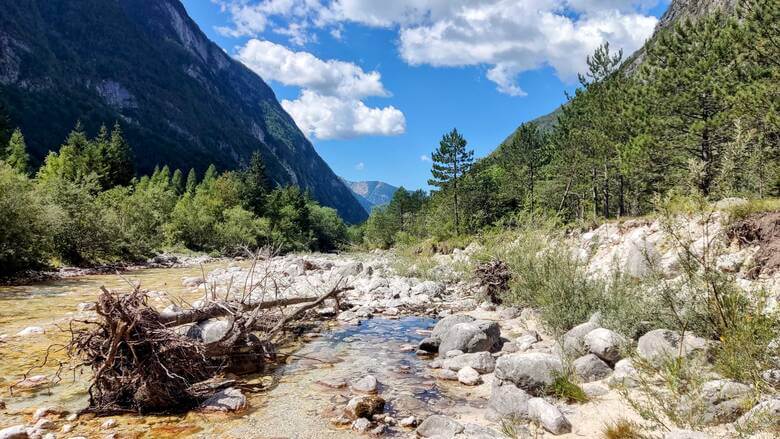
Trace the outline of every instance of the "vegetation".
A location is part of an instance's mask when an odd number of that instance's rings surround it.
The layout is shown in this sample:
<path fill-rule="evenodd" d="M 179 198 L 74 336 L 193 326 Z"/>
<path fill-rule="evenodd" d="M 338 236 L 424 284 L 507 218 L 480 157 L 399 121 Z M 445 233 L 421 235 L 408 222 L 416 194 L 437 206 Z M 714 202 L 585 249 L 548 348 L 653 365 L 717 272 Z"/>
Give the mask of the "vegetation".
<path fill-rule="evenodd" d="M 95 138 L 90 138 L 81 124 L 77 124 L 58 151 L 50 153 L 33 178 L 28 175 L 30 168 L 24 137 L 19 130 L 13 131 L 0 159 L 0 206 L 4 213 L 0 219 L 0 265 L 3 276 L 26 269 L 61 263 L 84 265 L 141 260 L 168 247 L 183 247 L 194 250 L 222 254 L 234 254 L 266 245 L 282 251 L 303 250 L 334 250 L 348 244 L 347 228 L 335 210 L 321 206 L 296 187 L 270 188 L 260 154 L 254 154 L 248 167 L 240 171 L 219 173 L 213 165 L 209 167 L 202 180 L 198 181 L 196 171 L 190 168 L 185 182 L 182 170 L 171 171 L 167 166 L 157 167 L 151 175 L 138 177 L 133 174 L 131 149 L 118 124 L 110 131 L 102 126 Z"/>
<path fill-rule="evenodd" d="M 780 13 L 775 1 L 753 0 L 744 3 L 736 17 L 717 13 L 664 30 L 649 42 L 641 67 L 623 64 L 623 54 L 603 44 L 588 60 L 588 71 L 580 77 L 580 87 L 559 111 L 556 125 L 542 129 L 534 123 L 524 124 L 491 155 L 472 164 L 472 153 L 466 149 L 466 140 L 455 129 L 443 137 L 434 159 L 431 183 L 438 189 L 405 222 L 414 225 L 396 236 L 397 230 L 380 236 L 373 231 L 364 235 L 367 246 L 385 247 L 431 237 L 441 240 L 464 234 L 474 234 L 496 227 L 516 226 L 526 213 L 556 217 L 563 222 L 584 222 L 619 217 L 644 215 L 653 211 L 656 199 L 670 195 L 700 195 L 712 201 L 728 197 L 765 198 L 780 196 L 780 47 L 777 30 Z M 375 211 L 368 223 L 376 230 L 388 221 L 384 210 Z"/>

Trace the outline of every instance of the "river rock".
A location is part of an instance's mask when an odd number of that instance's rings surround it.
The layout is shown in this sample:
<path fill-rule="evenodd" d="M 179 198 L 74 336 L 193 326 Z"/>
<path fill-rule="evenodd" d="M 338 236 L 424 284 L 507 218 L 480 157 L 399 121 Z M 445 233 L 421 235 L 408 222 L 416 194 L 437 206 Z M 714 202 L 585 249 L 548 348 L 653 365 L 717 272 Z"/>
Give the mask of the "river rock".
<path fill-rule="evenodd" d="M 613 364 L 622 358 L 622 350 L 628 341 L 624 337 L 617 333 L 608 329 L 602 328 L 597 328 L 584 336 L 583 341 L 586 348 L 593 354 L 597 356 L 609 364 Z"/>
<path fill-rule="evenodd" d="M 571 424 L 558 408 L 541 398 L 531 398 L 528 402 L 528 414 L 529 418 L 538 422 L 548 431 L 556 435 L 558 435 L 571 432 L 572 428 Z"/>
<path fill-rule="evenodd" d="M 45 331 L 42 327 L 36 326 L 31 326 L 25 328 L 17 333 L 16 336 L 22 337 L 26 337 L 36 335 L 40 335 L 45 333 Z"/>
<path fill-rule="evenodd" d="M 707 340 L 687 333 L 682 337 L 678 332 L 665 329 L 656 329 L 645 334 L 638 339 L 637 351 L 640 357 L 654 365 L 659 367 L 666 359 L 679 357 L 682 345 L 682 355 L 686 357 L 692 357 L 697 356 L 706 357 L 710 344 Z"/>
<path fill-rule="evenodd" d="M 419 342 L 418 349 L 423 351 L 431 353 L 438 353 L 440 344 L 440 339 L 431 337 L 427 337 Z"/>
<path fill-rule="evenodd" d="M 581 387 L 584 393 L 590 398 L 594 398 L 605 395 L 609 392 L 609 388 L 600 383 L 592 382 L 590 383 L 582 383 Z"/>
<path fill-rule="evenodd" d="M 114 419 L 108 419 L 102 423 L 100 427 L 102 430 L 106 430 L 111 429 L 117 426 L 118 424 L 116 420 Z"/>
<path fill-rule="evenodd" d="M 710 424 L 716 424 L 735 421 L 745 410 L 745 405 L 748 401 L 752 392 L 751 387 L 734 381 L 723 379 L 706 382 L 702 385 L 700 399 L 705 402 L 707 406 L 703 422 Z"/>
<path fill-rule="evenodd" d="M 440 415 L 432 415 L 427 418 L 417 427 L 416 432 L 418 436 L 425 438 L 452 438 L 456 435 L 464 431 L 464 426 L 451 418 Z"/>
<path fill-rule="evenodd" d="M 576 326 L 568 331 L 563 337 L 563 348 L 567 355 L 574 357 L 582 356 L 588 352 L 588 349 L 585 344 L 584 339 L 585 336 L 592 331 L 599 328 L 599 324 L 589 321 Z"/>
<path fill-rule="evenodd" d="M 780 427 L 780 398 L 776 398 L 763 401 L 755 406 L 739 418 L 737 422 L 742 428 L 775 428 Z"/>
<path fill-rule="evenodd" d="M 192 288 L 197 287 L 206 282 L 205 281 L 202 277 L 195 276 L 197 277 L 186 277 L 182 279 L 182 285 L 185 287 Z"/>
<path fill-rule="evenodd" d="M 353 422 L 351 426 L 352 429 L 360 433 L 364 433 L 368 431 L 371 427 L 371 423 L 368 419 L 364 418 L 359 418 Z"/>
<path fill-rule="evenodd" d="M 351 383 L 350 386 L 353 391 L 364 393 L 376 393 L 378 385 L 377 379 L 372 375 L 367 375 L 362 378 Z"/>
<path fill-rule="evenodd" d="M 493 372 L 495 368 L 495 359 L 489 352 L 477 352 L 473 353 L 463 354 L 444 360 L 442 364 L 442 367 L 452 370 L 457 371 L 465 367 L 471 367 L 479 373 L 484 374 Z"/>
<path fill-rule="evenodd" d="M 487 407 L 487 418 L 492 421 L 498 422 L 502 419 L 511 417 L 524 418 L 527 416 L 528 408 L 528 401 L 531 397 L 523 390 L 512 384 L 506 384 L 493 387 L 492 392 Z"/>
<path fill-rule="evenodd" d="M 469 366 L 467 366 L 460 369 L 457 373 L 458 380 L 461 384 L 472 386 L 477 385 L 481 383 L 481 379 L 479 374 L 476 370 Z"/>
<path fill-rule="evenodd" d="M 461 323 L 470 323 L 476 321 L 473 317 L 463 314 L 456 314 L 445 317 L 438 322 L 437 322 L 432 331 L 430 337 L 434 339 L 441 340 L 443 335 L 447 333 L 454 325 Z"/>
<path fill-rule="evenodd" d="M 468 323 L 458 323 L 451 327 L 441 338 L 442 341 L 439 347 L 439 354 L 441 355 L 452 350 L 460 350 L 466 353 L 470 353 L 484 351 L 490 351 L 500 341 L 500 330 L 499 325 L 495 322 L 481 320 Z"/>
<path fill-rule="evenodd" d="M 457 372 L 454 371 L 449 369 L 439 369 L 435 375 L 437 378 L 445 380 L 458 380 L 458 376 Z"/>
<path fill-rule="evenodd" d="M 247 402 L 246 398 L 240 390 L 235 388 L 227 388 L 219 391 L 206 400 L 201 406 L 201 410 L 205 412 L 235 412 L 243 410 L 247 406 Z"/>
<path fill-rule="evenodd" d="M 633 365 L 632 360 L 627 358 L 619 361 L 615 364 L 614 372 L 609 382 L 611 386 L 624 386 L 630 388 L 637 387 L 639 383 L 639 374 Z"/>
<path fill-rule="evenodd" d="M 190 327 L 186 334 L 187 337 L 206 343 L 212 343 L 222 340 L 228 333 L 231 328 L 231 324 L 228 320 L 214 318 L 202 321 Z"/>
<path fill-rule="evenodd" d="M 417 421 L 416 417 L 412 416 L 410 416 L 400 420 L 398 423 L 399 426 L 406 428 L 411 428 L 417 425 Z"/>
<path fill-rule="evenodd" d="M 445 289 L 444 285 L 440 283 L 431 281 L 425 281 L 411 288 L 410 295 L 415 296 L 423 294 L 429 297 L 437 297 L 444 293 Z"/>
<path fill-rule="evenodd" d="M 17 425 L 0 430 L 0 439 L 28 439 L 29 437 L 26 426 L 24 425 Z"/>
<path fill-rule="evenodd" d="M 533 352 L 531 353 L 517 353 L 500 357 L 496 362 L 495 377 L 500 380 L 512 382 L 519 387 L 533 394 L 538 394 L 542 392 L 544 388 L 552 384 L 556 375 L 563 372 L 563 366 L 561 361 L 558 357 L 551 354 Z"/>
<path fill-rule="evenodd" d="M 77 305 L 77 311 L 79 312 L 83 312 L 92 311 L 96 309 L 97 305 L 95 302 L 82 302 Z"/>
<path fill-rule="evenodd" d="M 589 354 L 576 359 L 573 363 L 573 365 L 576 375 L 585 382 L 597 381 L 605 378 L 611 374 L 612 370 L 604 361 L 594 354 Z"/>
<path fill-rule="evenodd" d="M 699 432 L 691 430 L 673 430 L 665 434 L 664 439 L 713 439 L 709 434 L 703 432 Z"/>
<path fill-rule="evenodd" d="M 456 438 L 461 439 L 502 439 L 505 437 L 494 430 L 490 428 L 471 423 L 464 425 L 464 431 L 456 436 Z M 520 437 L 527 437 L 525 436 L 517 436 Z"/>

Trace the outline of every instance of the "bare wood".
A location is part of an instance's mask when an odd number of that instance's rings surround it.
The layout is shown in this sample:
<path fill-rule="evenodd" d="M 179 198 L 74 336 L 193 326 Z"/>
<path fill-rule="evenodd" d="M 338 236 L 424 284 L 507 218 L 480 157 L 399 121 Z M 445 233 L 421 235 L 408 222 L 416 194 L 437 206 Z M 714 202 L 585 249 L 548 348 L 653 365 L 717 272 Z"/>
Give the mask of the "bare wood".
<path fill-rule="evenodd" d="M 300 297 L 298 298 L 280 299 L 261 302 L 255 305 L 245 305 L 236 303 L 232 304 L 228 302 L 218 302 L 210 304 L 202 308 L 194 309 L 190 309 L 177 313 L 160 317 L 159 322 L 167 326 L 177 326 L 200 321 L 212 318 L 221 317 L 231 314 L 235 314 L 255 309 L 268 309 L 276 307 L 281 307 L 317 301 L 319 297 Z"/>
<path fill-rule="evenodd" d="M 342 292 L 354 289 L 355 288 L 350 286 L 341 288 L 335 287 L 329 292 L 323 295 L 313 302 L 298 308 L 291 314 L 280 321 L 274 328 L 269 331 L 269 335 L 277 332 L 283 328 L 286 324 L 295 319 L 304 312 L 318 306 L 328 298 L 337 297 L 338 294 Z"/>

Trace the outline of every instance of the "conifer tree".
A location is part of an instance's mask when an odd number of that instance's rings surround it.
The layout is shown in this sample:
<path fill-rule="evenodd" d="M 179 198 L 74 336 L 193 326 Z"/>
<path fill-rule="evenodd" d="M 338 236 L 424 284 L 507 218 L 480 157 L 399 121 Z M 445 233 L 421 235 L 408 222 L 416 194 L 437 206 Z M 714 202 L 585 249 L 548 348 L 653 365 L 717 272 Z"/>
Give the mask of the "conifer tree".
<path fill-rule="evenodd" d="M 135 173 L 133 159 L 132 149 L 124 137 L 121 127 L 117 121 L 112 129 L 105 158 L 108 164 L 108 179 L 110 186 L 125 185 L 129 184 Z"/>
<path fill-rule="evenodd" d="M 12 134 L 12 126 L 9 115 L 4 103 L 0 99 L 0 150 L 1 152 L 9 141 Z"/>
<path fill-rule="evenodd" d="M 460 235 L 460 223 L 459 200 L 460 190 L 459 183 L 465 173 L 469 171 L 474 161 L 474 150 L 466 150 L 467 142 L 457 130 L 453 129 L 450 133 L 445 134 L 440 141 L 439 148 L 430 155 L 433 162 L 431 173 L 433 178 L 428 180 L 429 185 L 451 192 L 453 201 L 455 233 Z"/>
<path fill-rule="evenodd" d="M 197 174 L 194 168 L 191 168 L 188 173 L 185 188 L 185 193 L 189 195 L 193 195 L 198 185 Z"/>
<path fill-rule="evenodd" d="M 249 165 L 242 173 L 243 186 L 242 193 L 243 202 L 246 208 L 258 216 L 263 216 L 265 208 L 265 199 L 271 188 L 267 176 L 264 162 L 259 152 L 255 150 L 251 157 Z"/>
<path fill-rule="evenodd" d="M 174 172 L 171 181 L 171 185 L 175 192 L 177 196 L 183 195 L 184 189 L 184 183 L 183 174 L 181 170 L 177 168 Z"/>
<path fill-rule="evenodd" d="M 30 162 L 30 158 L 26 150 L 26 145 L 24 137 L 20 129 L 16 129 L 11 136 L 7 149 L 6 148 L 5 160 L 12 168 L 21 173 L 26 174 L 29 172 Z"/>
<path fill-rule="evenodd" d="M 201 183 L 202 184 L 209 184 L 215 180 L 217 176 L 217 172 L 216 168 L 214 164 L 211 164 L 207 169 L 204 175 L 204 177 Z"/>

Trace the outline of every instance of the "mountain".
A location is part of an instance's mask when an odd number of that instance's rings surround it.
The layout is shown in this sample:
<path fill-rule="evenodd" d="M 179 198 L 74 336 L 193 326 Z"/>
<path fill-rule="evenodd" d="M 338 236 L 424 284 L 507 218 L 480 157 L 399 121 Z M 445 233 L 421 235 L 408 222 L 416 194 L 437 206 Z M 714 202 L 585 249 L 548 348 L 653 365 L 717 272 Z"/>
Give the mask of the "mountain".
<path fill-rule="evenodd" d="M 139 172 L 149 172 L 156 164 L 167 164 L 174 168 L 203 170 L 212 162 L 221 170 L 234 169 L 246 163 L 255 149 L 263 155 L 270 178 L 278 185 L 296 184 L 306 189 L 322 204 L 333 207 L 349 222 L 358 222 L 366 218 L 366 212 L 324 161 L 278 102 L 272 90 L 260 77 L 232 58 L 203 34 L 178 0 L 6 0 L 0 8 L 0 101 L 7 106 L 13 123 L 22 128 L 34 159 L 40 162 L 50 149 L 57 148 L 79 119 L 92 135 L 102 124 L 111 125 L 118 120 L 133 146 Z"/>
<path fill-rule="evenodd" d="M 671 27 L 681 21 L 689 19 L 693 20 L 718 10 L 733 12 L 739 0 L 672 0 L 668 8 L 658 21 L 654 34 L 646 44 L 634 53 L 627 57 L 621 68 L 628 74 L 635 72 L 641 64 L 644 57 L 645 49 L 658 33 Z M 558 116 L 561 112 L 561 106 L 550 113 L 538 117 L 528 122 L 536 123 L 543 130 L 548 131 L 556 125 Z M 518 132 L 519 127 L 502 142 L 497 149 L 510 142 Z"/>
<path fill-rule="evenodd" d="M 350 189 L 367 212 L 370 212 L 373 207 L 384 205 L 389 203 L 398 188 L 380 181 L 367 181 L 353 182 L 342 178 L 342 180 Z"/>

